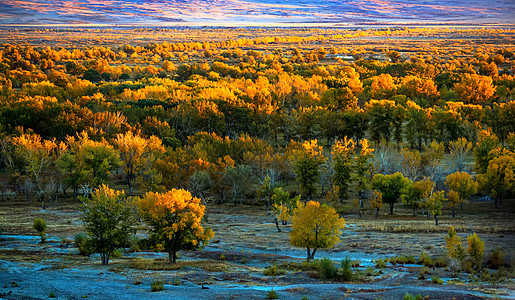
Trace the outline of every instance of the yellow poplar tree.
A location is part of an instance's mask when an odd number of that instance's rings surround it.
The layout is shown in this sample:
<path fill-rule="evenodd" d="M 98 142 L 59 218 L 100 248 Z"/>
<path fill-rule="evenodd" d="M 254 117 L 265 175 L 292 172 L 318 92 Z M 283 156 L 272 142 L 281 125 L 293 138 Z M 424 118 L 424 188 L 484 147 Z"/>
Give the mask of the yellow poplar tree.
<path fill-rule="evenodd" d="M 148 192 L 138 202 L 139 211 L 142 217 L 151 227 L 151 240 L 158 251 L 166 251 L 169 255 L 169 262 L 175 264 L 177 257 L 177 252 L 181 250 L 193 250 L 197 249 L 208 242 L 214 235 L 213 231 L 209 228 L 202 228 L 201 221 L 205 211 L 205 206 L 201 204 L 201 200 L 197 197 L 193 197 L 190 192 L 182 189 L 173 189 L 165 193 L 160 193 Z"/>
<path fill-rule="evenodd" d="M 314 201 L 308 201 L 305 205 L 300 201 L 297 207 L 294 211 L 292 219 L 292 230 L 290 233 L 290 245 L 297 247 L 303 247 L 307 249 L 307 260 L 313 259 L 317 249 L 324 249 L 332 247 L 339 242 L 340 235 L 345 223 L 344 219 L 340 217 L 334 208 Z"/>

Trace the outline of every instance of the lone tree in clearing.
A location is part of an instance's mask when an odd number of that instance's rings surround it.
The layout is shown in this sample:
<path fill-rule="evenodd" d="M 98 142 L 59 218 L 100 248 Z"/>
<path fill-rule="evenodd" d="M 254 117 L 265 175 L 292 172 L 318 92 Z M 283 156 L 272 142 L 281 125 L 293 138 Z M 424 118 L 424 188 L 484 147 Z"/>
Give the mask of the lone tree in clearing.
<path fill-rule="evenodd" d="M 139 209 L 142 217 L 151 227 L 151 234 L 150 238 L 158 251 L 163 250 L 169 253 L 169 262 L 175 265 L 177 257 L 177 252 L 181 250 L 194 250 L 199 248 L 210 240 L 214 234 L 210 228 L 204 229 L 200 224 L 205 212 L 205 206 L 201 204 L 201 200 L 196 197 L 192 197 L 191 193 L 182 189 L 173 189 L 164 194 L 160 193 L 148 192 L 138 202 Z"/>
<path fill-rule="evenodd" d="M 84 205 L 82 209 L 84 215 L 82 219 L 85 224 L 85 228 L 94 251 L 100 253 L 102 265 L 107 265 L 111 254 L 117 249 L 126 245 L 131 234 L 135 232 L 133 225 L 136 223 L 132 205 L 126 200 L 123 192 L 114 190 L 105 185 L 102 185 L 93 192 L 91 200 L 83 196 L 82 199 Z"/>
<path fill-rule="evenodd" d="M 383 201 L 389 204 L 390 210 L 390 214 L 393 215 L 393 207 L 396 202 L 401 198 L 401 196 L 406 194 L 408 189 L 411 184 L 411 181 L 403 176 L 401 173 L 396 173 L 391 175 L 375 174 L 372 180 L 372 188 L 381 192 Z"/>
<path fill-rule="evenodd" d="M 294 212 L 292 219 L 292 230 L 290 233 L 290 245 L 298 247 L 305 247 L 307 250 L 307 260 L 313 259 L 318 248 L 323 249 L 333 247 L 339 241 L 339 237 L 344 226 L 345 222 L 343 218 L 340 218 L 335 209 L 329 206 L 313 201 L 308 201 L 305 205 L 300 201 Z"/>

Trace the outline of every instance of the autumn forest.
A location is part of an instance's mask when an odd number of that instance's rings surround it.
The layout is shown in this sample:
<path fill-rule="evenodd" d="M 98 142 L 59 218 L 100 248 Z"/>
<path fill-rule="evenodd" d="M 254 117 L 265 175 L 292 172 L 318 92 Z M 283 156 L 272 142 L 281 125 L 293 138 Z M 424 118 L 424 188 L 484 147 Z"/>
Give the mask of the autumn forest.
<path fill-rule="evenodd" d="M 147 293 L 161 291 L 170 297 L 210 299 L 188 289 L 212 286 L 213 295 L 290 299 L 318 299 L 315 293 L 324 293 L 329 300 L 351 294 L 359 299 L 456 297 L 513 296 L 514 253 L 513 224 L 515 182 L 515 30 L 501 27 L 482 27 L 286 28 L 59 28 L 5 28 L 0 31 L 0 234 L 0 260 L 52 264 L 64 255 L 57 268 L 93 266 L 126 279 L 108 278 L 127 287 L 133 297 L 152 297 Z M 40 297 L 81 297 L 53 279 Z M 7 274 L 1 278 L 0 296 L 27 295 L 16 291 L 18 283 Z M 38 243 L 15 245 L 17 235 L 38 235 Z M 379 290 L 398 277 L 401 287 L 390 291 Z M 233 294 L 225 294 L 224 284 L 234 285 Z M 51 255 L 53 263 L 46 262 L 41 255 Z M 411 238 L 412 248 L 401 244 Z"/>

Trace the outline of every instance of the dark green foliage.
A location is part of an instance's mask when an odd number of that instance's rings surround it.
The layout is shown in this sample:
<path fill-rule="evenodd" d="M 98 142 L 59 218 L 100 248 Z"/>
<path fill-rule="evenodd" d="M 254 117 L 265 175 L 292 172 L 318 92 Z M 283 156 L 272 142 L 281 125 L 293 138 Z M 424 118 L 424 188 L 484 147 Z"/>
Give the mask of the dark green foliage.
<path fill-rule="evenodd" d="M 92 254 L 93 252 L 92 248 L 91 241 L 86 234 L 82 233 L 78 233 L 80 234 L 75 235 L 74 240 L 75 247 L 78 248 L 80 256 L 81 255 L 88 256 Z"/>
<path fill-rule="evenodd" d="M 34 218 L 33 229 L 37 231 L 41 238 L 41 243 L 44 243 L 46 240 L 46 234 L 45 232 L 47 227 L 46 223 L 43 219 L 39 218 L 36 218 L 35 220 Z"/>

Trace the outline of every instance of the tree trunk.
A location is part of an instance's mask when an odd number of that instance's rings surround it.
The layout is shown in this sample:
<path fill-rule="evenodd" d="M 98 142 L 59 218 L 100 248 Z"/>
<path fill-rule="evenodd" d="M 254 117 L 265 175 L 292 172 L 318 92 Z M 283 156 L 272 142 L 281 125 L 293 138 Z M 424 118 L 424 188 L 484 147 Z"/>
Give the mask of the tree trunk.
<path fill-rule="evenodd" d="M 456 207 L 452 206 L 452 216 L 454 219 L 455 215 L 455 208 Z"/>
<path fill-rule="evenodd" d="M 108 253 L 101 253 L 101 264 L 104 265 L 108 265 L 109 261 L 109 258 L 110 254 Z"/>
<path fill-rule="evenodd" d="M 434 216 L 435 221 L 435 225 L 438 226 L 438 221 L 436 213 Z"/>
<path fill-rule="evenodd" d="M 364 206 L 363 200 L 361 199 L 359 199 L 360 204 L 360 208 L 363 208 Z"/>
<path fill-rule="evenodd" d="M 176 252 L 172 251 L 170 252 L 169 253 L 169 263 L 171 264 L 175 264 L 176 262 L 177 257 Z"/>
<path fill-rule="evenodd" d="M 496 197 L 494 201 L 494 205 L 496 209 L 498 206 L 498 197 Z"/>
<path fill-rule="evenodd" d="M 375 217 L 377 220 L 378 216 L 379 208 L 376 208 L 375 211 Z"/>
<path fill-rule="evenodd" d="M 413 217 L 416 217 L 416 211 L 413 207 Z"/>
<path fill-rule="evenodd" d="M 281 230 L 279 226 L 279 223 L 277 218 L 275 218 L 275 221 L 276 227 L 279 233 L 280 231 L 281 233 Z"/>
<path fill-rule="evenodd" d="M 393 208 L 394 204 L 392 203 L 389 204 L 390 208 L 390 214 L 393 215 Z"/>

